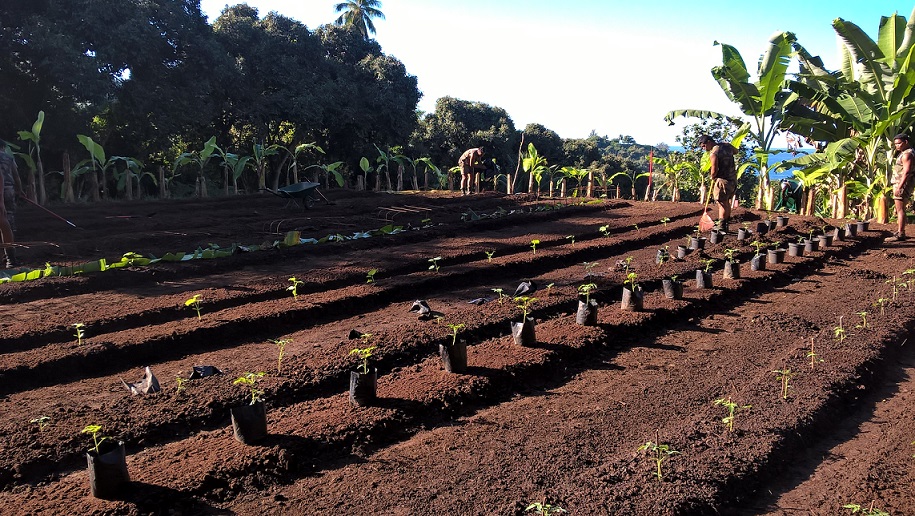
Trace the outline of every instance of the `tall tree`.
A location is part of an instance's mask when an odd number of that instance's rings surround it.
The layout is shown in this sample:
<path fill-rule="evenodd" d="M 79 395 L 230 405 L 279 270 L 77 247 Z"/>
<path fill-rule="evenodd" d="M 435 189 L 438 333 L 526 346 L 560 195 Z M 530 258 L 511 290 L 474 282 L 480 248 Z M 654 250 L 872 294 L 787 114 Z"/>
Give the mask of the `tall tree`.
<path fill-rule="evenodd" d="M 335 12 L 342 13 L 335 21 L 335 25 L 354 29 L 366 39 L 370 39 L 371 35 L 375 34 L 376 30 L 372 19 L 377 18 L 384 21 L 385 17 L 381 10 L 381 0 L 348 0 L 335 5 Z"/>

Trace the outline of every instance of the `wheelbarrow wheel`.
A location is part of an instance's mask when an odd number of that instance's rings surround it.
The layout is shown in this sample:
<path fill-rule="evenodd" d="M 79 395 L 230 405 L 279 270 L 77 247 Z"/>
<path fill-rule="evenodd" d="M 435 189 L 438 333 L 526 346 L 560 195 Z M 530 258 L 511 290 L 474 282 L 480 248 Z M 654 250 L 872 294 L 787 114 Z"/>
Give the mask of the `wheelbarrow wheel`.
<path fill-rule="evenodd" d="M 304 198 L 303 203 L 305 209 L 310 209 L 314 206 L 315 202 L 315 199 L 311 196 L 309 195 Z"/>

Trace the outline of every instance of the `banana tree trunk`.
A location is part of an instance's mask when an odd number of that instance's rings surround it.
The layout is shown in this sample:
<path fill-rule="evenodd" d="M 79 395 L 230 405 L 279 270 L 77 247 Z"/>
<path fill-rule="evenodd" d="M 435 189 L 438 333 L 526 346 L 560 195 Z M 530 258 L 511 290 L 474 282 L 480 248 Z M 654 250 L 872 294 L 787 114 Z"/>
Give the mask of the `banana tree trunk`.
<path fill-rule="evenodd" d="M 888 200 L 885 194 L 880 194 L 880 196 L 876 199 L 874 207 L 874 215 L 877 223 L 885 224 L 889 222 Z"/>
<path fill-rule="evenodd" d="M 164 167 L 160 165 L 158 168 L 158 176 L 159 194 L 159 198 L 163 199 L 167 198 L 167 183 L 165 178 L 165 174 Z"/>
<path fill-rule="evenodd" d="M 45 185 L 44 176 L 43 164 L 40 157 L 40 153 L 36 152 L 36 159 L 38 187 L 38 202 L 42 205 L 47 204 L 47 198 Z"/>
<path fill-rule="evenodd" d="M 589 171 L 588 173 L 587 186 L 586 196 L 589 198 L 593 197 L 593 171 Z"/>
<path fill-rule="evenodd" d="M 74 195 L 72 171 L 70 164 L 69 153 L 64 151 L 62 159 L 62 164 L 64 176 L 64 185 L 63 202 L 71 203 L 75 201 Z"/>
<path fill-rule="evenodd" d="M 403 167 L 402 165 L 398 165 L 397 178 L 397 184 L 396 191 L 402 191 L 403 189 Z"/>
<path fill-rule="evenodd" d="M 414 168 L 412 176 L 412 180 L 413 188 L 414 192 L 419 190 L 418 180 L 417 176 L 416 169 Z"/>

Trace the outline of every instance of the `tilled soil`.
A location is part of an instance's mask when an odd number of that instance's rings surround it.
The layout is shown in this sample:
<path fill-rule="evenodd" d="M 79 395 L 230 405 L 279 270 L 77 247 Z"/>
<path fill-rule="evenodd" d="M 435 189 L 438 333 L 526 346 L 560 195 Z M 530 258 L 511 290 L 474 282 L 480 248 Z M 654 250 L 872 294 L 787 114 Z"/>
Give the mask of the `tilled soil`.
<path fill-rule="evenodd" d="M 466 197 L 335 192 L 328 203 L 304 212 L 270 196 L 52 207 L 81 229 L 70 228 L 27 207 L 20 211 L 20 259 L 34 268 L 118 259 L 127 251 L 153 256 L 240 244 L 250 250 L 223 258 L 190 260 L 0 285 L 1 396 L 0 502 L 17 513 L 184 514 L 218 513 L 327 514 L 521 514 L 533 502 L 562 507 L 574 514 L 843 514 L 848 503 L 904 515 L 914 511 L 912 398 L 913 244 L 882 244 L 889 227 L 877 227 L 819 250 L 754 272 L 748 266 L 755 247 L 730 235 L 682 259 L 656 263 L 658 249 L 674 250 L 694 231 L 701 205 L 539 198 L 490 193 Z M 79 431 L 88 424 L 102 424 L 103 434 L 125 441 L 132 483 L 115 501 L 90 497 L 85 452 L 92 440 Z M 251 371 L 262 371 L 270 436 L 250 447 L 233 440 L 228 409 L 246 402 L 247 393 L 231 381 Z M 378 402 L 366 407 L 352 407 L 346 392 L 354 347 L 376 346 L 370 365 L 378 369 Z M 525 278 L 534 281 L 536 344 L 525 348 L 513 342 L 508 324 L 521 316 L 510 296 Z M 444 372 L 437 348 L 460 323 L 458 338 L 469 342 L 467 374 Z M 821 228 L 822 221 L 794 216 L 758 240 L 781 247 Z M 600 310 L 596 327 L 574 323 L 578 286 L 594 282 Z M 643 312 L 620 311 L 620 294 L 629 271 L 645 291 Z M 164 388 L 159 394 L 132 397 L 121 382 L 139 380 L 149 365 Z M 363 233 L 391 224 L 404 231 L 285 247 L 289 231 L 304 239 Z M 682 301 L 664 298 L 659 282 L 672 274 L 688 279 Z M 724 279 L 720 268 L 727 248 L 741 261 L 741 279 Z M 224 374 L 181 383 L 195 365 L 216 365 Z M 423 321 L 408 309 L 420 298 L 442 317 Z M 708 259 L 714 287 L 700 290 L 692 278 Z M 767 214 L 738 210 L 737 217 L 752 227 Z M 722 420 L 729 413 L 717 400 L 737 404 L 731 431 Z M 200 319 L 184 302 L 196 294 L 202 299 Z M 661 476 L 650 451 L 662 444 Z M 76 342 L 74 323 L 84 324 L 84 340 Z M 372 335 L 364 342 L 348 338 L 353 331 Z M 278 361 L 276 341 L 289 340 Z M 789 377 L 786 397 L 778 377 Z"/>

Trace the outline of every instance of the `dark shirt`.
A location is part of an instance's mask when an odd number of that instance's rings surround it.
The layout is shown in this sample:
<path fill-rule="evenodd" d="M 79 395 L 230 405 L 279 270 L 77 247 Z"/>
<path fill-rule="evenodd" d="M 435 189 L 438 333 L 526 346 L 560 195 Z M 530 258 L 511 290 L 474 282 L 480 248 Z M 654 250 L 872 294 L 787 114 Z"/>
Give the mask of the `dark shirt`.
<path fill-rule="evenodd" d="M 734 157 L 736 150 L 733 146 L 727 143 L 718 143 L 710 152 L 717 157 L 716 161 L 717 167 L 716 179 L 722 179 L 730 181 L 736 181 L 736 166 Z"/>

